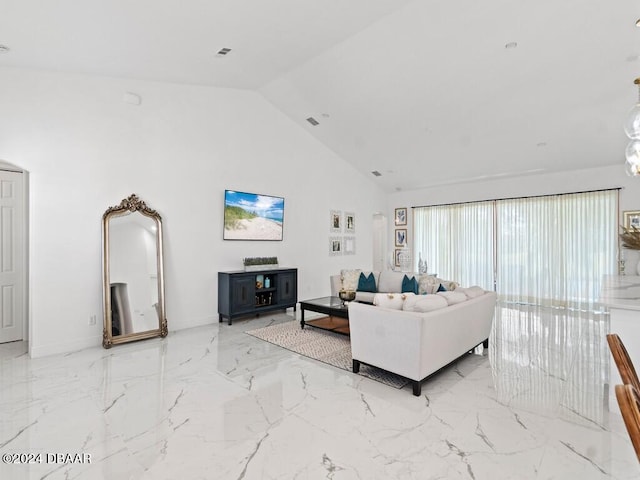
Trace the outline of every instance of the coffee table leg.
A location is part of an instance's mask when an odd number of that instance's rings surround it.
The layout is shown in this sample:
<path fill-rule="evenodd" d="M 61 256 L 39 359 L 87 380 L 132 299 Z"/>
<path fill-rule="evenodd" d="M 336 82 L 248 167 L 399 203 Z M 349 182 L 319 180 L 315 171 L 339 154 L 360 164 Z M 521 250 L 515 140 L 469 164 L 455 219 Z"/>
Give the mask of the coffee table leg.
<path fill-rule="evenodd" d="M 304 317 L 304 308 L 301 307 L 301 322 L 300 320 L 301 329 L 304 329 L 305 324 Z"/>

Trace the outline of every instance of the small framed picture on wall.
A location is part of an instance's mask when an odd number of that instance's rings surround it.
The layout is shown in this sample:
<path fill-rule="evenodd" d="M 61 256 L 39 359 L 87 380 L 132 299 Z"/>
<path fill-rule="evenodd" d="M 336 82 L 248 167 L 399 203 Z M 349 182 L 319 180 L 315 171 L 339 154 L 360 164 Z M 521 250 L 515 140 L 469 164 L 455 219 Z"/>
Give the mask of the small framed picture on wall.
<path fill-rule="evenodd" d="M 396 229 L 395 232 L 395 246 L 398 247 L 403 247 L 403 248 L 407 246 L 407 229 Z"/>
<path fill-rule="evenodd" d="M 355 214 L 350 212 L 345 212 L 345 233 L 347 233 L 351 234 L 355 233 Z"/>
<path fill-rule="evenodd" d="M 627 229 L 640 229 L 640 211 L 623 211 L 624 223 L 624 227 Z"/>
<path fill-rule="evenodd" d="M 407 209 L 408 208 L 405 207 L 401 208 L 396 208 L 395 211 L 395 224 L 396 226 L 400 226 L 407 225 Z"/>
<path fill-rule="evenodd" d="M 400 254 L 402 253 L 402 249 L 395 249 L 394 256 L 395 260 L 394 261 L 394 265 L 397 267 L 401 266 L 400 265 Z"/>
<path fill-rule="evenodd" d="M 342 255 L 343 253 L 343 247 L 342 238 L 340 237 L 330 237 L 329 240 L 329 255 L 331 256 L 335 256 Z"/>
<path fill-rule="evenodd" d="M 330 213 L 330 232 L 337 233 L 342 233 L 342 212 L 333 210 Z"/>

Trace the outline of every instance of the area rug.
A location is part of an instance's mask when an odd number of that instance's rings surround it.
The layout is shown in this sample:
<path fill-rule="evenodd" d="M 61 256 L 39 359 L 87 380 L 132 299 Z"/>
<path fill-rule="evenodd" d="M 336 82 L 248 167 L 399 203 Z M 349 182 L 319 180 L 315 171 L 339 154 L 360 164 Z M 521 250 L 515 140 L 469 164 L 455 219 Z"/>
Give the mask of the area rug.
<path fill-rule="evenodd" d="M 348 336 L 307 326 L 304 330 L 300 328 L 300 323 L 296 321 L 291 321 L 244 332 L 250 335 L 302 355 L 350 372 L 352 372 L 352 361 L 350 341 Z M 410 382 L 402 377 L 371 366 L 361 364 L 358 374 L 371 379 L 399 389 L 406 385 Z"/>

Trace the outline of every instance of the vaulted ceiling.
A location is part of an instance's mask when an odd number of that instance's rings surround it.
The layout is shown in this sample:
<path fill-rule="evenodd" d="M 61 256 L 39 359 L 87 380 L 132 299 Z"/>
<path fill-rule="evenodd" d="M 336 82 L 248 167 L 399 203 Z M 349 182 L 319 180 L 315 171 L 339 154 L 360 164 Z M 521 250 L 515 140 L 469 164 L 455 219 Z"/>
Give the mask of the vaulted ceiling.
<path fill-rule="evenodd" d="M 629 0 L 486 0 L 481 2 L 467 0 L 233 0 L 0 0 L 0 44 L 10 49 L 0 55 L 0 65 L 255 90 L 303 128 L 389 192 L 489 178 L 525 176 L 529 174 L 618 164 L 622 168 L 627 140 L 622 129 L 623 118 L 639 96 L 633 80 L 640 75 L 640 29 L 634 25 L 640 14 L 640 3 Z M 231 49 L 227 55 L 216 54 L 222 47 Z"/>

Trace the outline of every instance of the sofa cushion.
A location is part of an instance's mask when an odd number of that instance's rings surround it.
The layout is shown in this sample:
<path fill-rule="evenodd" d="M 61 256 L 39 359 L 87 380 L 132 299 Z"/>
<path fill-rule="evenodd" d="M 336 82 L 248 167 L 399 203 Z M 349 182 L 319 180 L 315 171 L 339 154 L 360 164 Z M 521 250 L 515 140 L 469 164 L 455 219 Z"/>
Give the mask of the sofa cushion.
<path fill-rule="evenodd" d="M 405 274 L 402 272 L 396 272 L 387 270 L 381 272 L 379 277 L 378 288 L 378 292 L 385 293 L 397 293 L 401 292 L 402 280 Z"/>
<path fill-rule="evenodd" d="M 357 291 L 377 293 L 375 278 L 373 272 L 369 273 L 367 277 L 362 271 L 359 276 L 359 279 L 357 287 Z"/>
<path fill-rule="evenodd" d="M 356 291 L 356 294 L 355 301 L 363 303 L 373 304 L 376 293 L 368 292 Z"/>
<path fill-rule="evenodd" d="M 448 304 L 445 298 L 438 295 L 428 295 L 424 296 L 417 296 L 417 300 L 413 304 L 413 310 L 409 310 L 407 311 L 422 312 L 428 312 L 445 308 L 449 305 Z"/>
<path fill-rule="evenodd" d="M 404 275 L 402 280 L 401 289 L 402 293 L 408 292 L 416 294 L 418 293 L 418 283 L 415 277 L 410 278 L 406 275 Z"/>
<path fill-rule="evenodd" d="M 459 292 L 441 291 L 443 292 L 438 292 L 436 296 L 439 296 L 445 299 L 448 305 L 452 305 L 466 301 L 467 301 L 467 296 L 463 293 Z"/>
<path fill-rule="evenodd" d="M 405 297 L 412 294 L 390 293 L 378 293 L 374 295 L 373 304 L 380 307 L 398 310 L 402 310 L 404 301 Z"/>
<path fill-rule="evenodd" d="M 356 270 L 352 270 L 343 269 L 341 272 L 341 288 L 347 291 L 357 291 L 358 282 L 361 270 L 357 269 Z"/>

